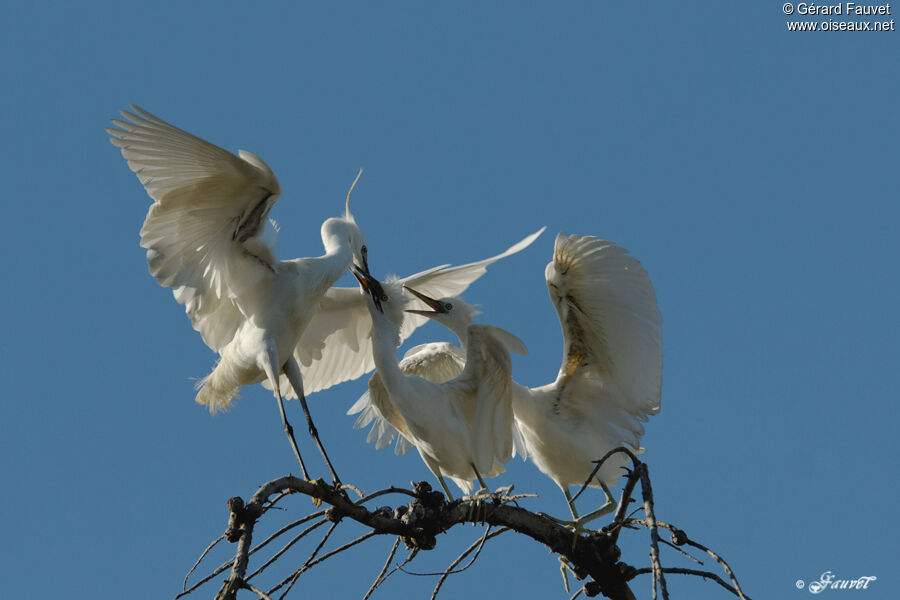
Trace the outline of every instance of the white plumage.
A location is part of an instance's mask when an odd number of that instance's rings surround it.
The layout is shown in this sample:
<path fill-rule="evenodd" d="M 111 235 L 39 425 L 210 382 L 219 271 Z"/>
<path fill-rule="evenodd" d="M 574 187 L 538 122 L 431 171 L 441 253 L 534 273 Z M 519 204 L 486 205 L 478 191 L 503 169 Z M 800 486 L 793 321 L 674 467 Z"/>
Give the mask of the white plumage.
<path fill-rule="evenodd" d="M 472 491 L 472 479 L 497 475 L 504 470 L 502 464 L 512 456 L 511 364 L 506 344 L 495 334 L 496 328 L 486 325 L 470 324 L 467 329 L 467 347 L 465 353 L 465 366 L 455 378 L 438 383 L 408 373 L 423 367 L 434 376 L 438 372 L 445 376 L 454 371 L 452 353 L 450 359 L 433 357 L 428 351 L 415 353 L 407 362 L 407 372 L 402 371 L 395 355 L 406 303 L 399 282 L 387 281 L 379 294 L 382 312 L 369 297 L 367 305 L 373 320 L 374 359 L 378 370 L 368 391 L 372 406 L 384 423 L 390 423 L 410 445 L 415 446 L 423 460 L 448 492 L 443 477 L 450 477 L 465 494 Z"/>
<path fill-rule="evenodd" d="M 197 400 L 213 411 L 227 409 L 239 387 L 279 376 L 326 292 L 353 262 L 365 267 L 367 250 L 363 236 L 348 209 L 342 217 L 325 220 L 320 234 L 327 253 L 320 257 L 278 261 L 266 239 L 267 215 L 280 195 L 280 187 L 272 171 L 259 157 L 242 150 L 238 156 L 168 124 L 136 106 L 133 113 L 122 111 L 128 121 L 113 120 L 117 128 L 108 129 L 113 144 L 121 148 L 124 157 L 154 201 L 141 231 L 141 245 L 146 248 L 149 270 L 161 285 L 172 288 L 176 300 L 183 305 L 195 329 L 200 332 L 206 345 L 221 355 L 214 371 L 201 382 Z"/>
<path fill-rule="evenodd" d="M 333 287 L 326 292 L 319 303 L 319 308 L 294 349 L 294 356 L 301 367 L 306 392 L 311 393 L 363 375 L 374 368 L 371 333 L 372 320 L 366 307 L 366 301 L 357 288 Z M 464 292 L 470 284 L 482 276 L 490 265 L 525 249 L 543 232 L 543 228 L 513 245 L 501 253 L 485 259 L 458 266 L 441 265 L 398 280 L 399 285 L 423 291 L 428 294 L 440 296 L 458 295 Z M 423 316 L 410 314 L 403 322 L 400 331 L 401 341 L 406 339 L 428 319 Z M 403 291 L 405 297 L 410 298 L 407 292 Z"/>
<path fill-rule="evenodd" d="M 622 248 L 596 238 L 561 234 L 556 237 L 553 259 L 544 270 L 550 296 L 559 317 L 564 337 L 563 359 L 555 382 L 531 389 L 512 382 L 512 404 L 517 428 L 523 439 L 519 450 L 568 495 L 568 486 L 584 484 L 599 458 L 622 444 L 638 452 L 645 419 L 659 411 L 662 367 L 661 319 L 652 285 L 642 265 Z M 424 296 L 422 300 L 433 310 L 416 312 L 438 321 L 455 332 L 464 348 L 475 310 L 458 297 L 436 299 Z M 421 345 L 407 354 L 444 354 L 443 358 L 430 358 L 429 363 L 453 362 L 462 370 L 461 349 L 445 343 Z M 395 424 L 389 419 L 380 418 L 379 410 L 371 404 L 371 393 L 358 401 L 356 407 L 372 417 L 379 442 L 391 438 Z M 591 486 L 614 485 L 627 458 L 617 454 L 606 462 Z"/>
<path fill-rule="evenodd" d="M 277 230 L 267 226 L 268 214 L 282 191 L 271 169 L 256 155 L 240 150 L 238 156 L 171 125 L 135 106 L 132 112 L 122 111 L 125 120 L 115 120 L 107 131 L 153 200 L 141 232 L 141 245 L 146 248 L 149 270 L 161 285 L 169 287 L 208 346 L 221 355 L 213 371 L 199 383 L 196 400 L 214 412 L 227 409 L 241 386 L 263 381 L 274 392 L 297 457 L 306 473 L 284 415 L 282 397 L 299 397 L 309 420 L 304 395 L 357 377 L 373 368 L 370 337 L 371 321 L 357 289 L 331 287 L 352 263 L 368 272 L 366 242 L 350 212 L 348 195 L 344 216 L 325 220 L 320 231 L 325 253 L 322 257 L 277 261 L 271 243 Z M 458 294 L 484 273 L 487 265 L 530 244 L 536 236 L 530 236 L 502 255 L 460 267 L 438 266 L 406 279 L 427 289 Z M 405 338 L 425 319 L 410 319 L 402 333 Z"/>
<path fill-rule="evenodd" d="M 228 408 L 239 387 L 267 379 L 273 385 L 285 428 L 305 476 L 306 471 L 284 413 L 279 378 L 283 371 L 300 398 L 304 398 L 300 370 L 292 355 L 302 333 L 318 309 L 319 300 L 352 263 L 368 272 L 365 241 L 349 210 L 349 193 L 344 216 L 325 220 L 320 231 L 325 253 L 322 257 L 278 261 L 266 240 L 267 216 L 282 191 L 273 173 L 260 158 L 243 150 L 237 156 L 173 126 L 135 106 L 132 112 L 122 111 L 127 121 L 115 120 L 108 132 L 153 200 L 141 232 L 141 245 L 146 248 L 149 270 L 161 285 L 171 287 L 176 300 L 183 305 L 194 327 L 220 358 L 212 373 L 200 382 L 196 400 L 214 412 Z M 312 431 L 312 425 L 304 399 L 302 404 Z"/>

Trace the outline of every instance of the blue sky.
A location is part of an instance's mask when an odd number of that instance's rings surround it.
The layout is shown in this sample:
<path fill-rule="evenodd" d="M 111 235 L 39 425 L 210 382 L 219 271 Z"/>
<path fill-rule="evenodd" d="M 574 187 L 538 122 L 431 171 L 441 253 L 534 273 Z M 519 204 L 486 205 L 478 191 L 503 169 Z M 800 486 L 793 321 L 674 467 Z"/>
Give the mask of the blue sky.
<path fill-rule="evenodd" d="M 232 151 L 244 148 L 262 156 L 278 175 L 284 194 L 272 213 L 282 226 L 277 250 L 283 258 L 320 254 L 319 225 L 342 210 L 343 197 L 359 166 L 366 169 L 354 195 L 354 212 L 367 238 L 374 273 L 409 274 L 435 264 L 467 262 L 492 255 L 541 226 L 549 231 L 527 250 L 494 266 L 464 297 L 483 306 L 483 320 L 517 333 L 531 353 L 514 359 L 515 379 L 532 387 L 554 379 L 561 355 L 560 329 L 542 278 L 556 231 L 600 236 L 628 248 L 651 274 L 664 320 L 663 411 L 648 423 L 645 441 L 659 516 L 728 558 L 752 598 L 802 598 L 794 583 L 830 570 L 842 578 L 879 577 L 860 598 L 894 597 L 897 523 L 882 511 L 897 495 L 897 364 L 898 148 L 899 32 L 788 32 L 780 3 L 567 3 L 565 7 L 510 2 L 425 6 L 421 3 L 305 3 L 265 8 L 235 2 L 132 5 L 96 2 L 84 5 L 8 5 L 0 27 L 0 118 L 5 182 L 3 398 L 0 445 L 5 531 L 0 566 L 8 596 L 172 598 L 197 555 L 226 525 L 225 499 L 295 469 L 271 396 L 260 387 L 245 390 L 232 412 L 213 418 L 193 401 L 193 379 L 205 375 L 215 361 L 172 297 L 149 276 L 137 235 L 150 201 L 103 130 L 131 102 Z M 417 456 L 374 451 L 344 413 L 365 388 L 361 379 L 310 397 L 311 410 L 341 476 L 367 490 L 431 477 Z M 506 534 L 490 544 L 474 567 L 448 581 L 443 596 L 564 598 L 555 559 L 542 547 Z M 384 561 L 392 540 L 382 539 L 357 550 L 351 562 L 309 573 L 304 590 L 360 598 Z M 531 465 L 515 462 L 496 483 L 541 495 L 527 507 L 565 515 L 563 495 Z M 412 569 L 439 571 L 482 531 L 459 527 Z M 399 573 L 379 597 L 423 597 L 435 582 Z M 670 577 L 672 597 L 727 597 L 715 584 Z M 647 565 L 647 534 L 634 531 L 622 557 L 633 565 Z M 418 331 L 411 344 L 446 336 L 433 324 Z M 687 566 L 674 552 L 664 549 L 664 564 Z M 640 597 L 650 597 L 646 576 L 633 585 Z M 312 539 L 289 560 L 304 561 Z M 317 460 L 310 442 L 302 438 L 306 457 Z M 305 513 L 303 499 L 288 505 Z"/>

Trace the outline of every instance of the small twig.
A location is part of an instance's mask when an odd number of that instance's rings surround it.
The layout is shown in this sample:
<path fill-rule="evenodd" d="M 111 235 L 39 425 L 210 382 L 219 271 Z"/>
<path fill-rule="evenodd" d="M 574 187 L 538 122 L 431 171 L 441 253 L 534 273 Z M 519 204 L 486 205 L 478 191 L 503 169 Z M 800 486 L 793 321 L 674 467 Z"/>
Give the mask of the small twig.
<path fill-rule="evenodd" d="M 727 590 L 745 600 L 750 600 L 750 598 L 744 595 L 738 590 L 731 586 L 717 575 L 711 572 L 692 569 L 670 567 L 662 569 L 664 572 L 672 574 L 681 574 L 698 576 L 712 580 L 719 584 Z M 641 568 L 632 572 L 632 577 L 653 572 L 651 568 Z"/>
<path fill-rule="evenodd" d="M 660 543 L 661 543 L 669 547 L 678 552 L 687 558 L 702 566 L 705 564 L 701 561 L 697 558 L 686 552 L 680 548 L 676 545 L 664 539 L 660 539 Z"/>
<path fill-rule="evenodd" d="M 252 585 L 245 581 L 241 585 L 242 588 L 253 592 L 263 600 L 272 600 L 270 596 L 258 589 Z"/>
<path fill-rule="evenodd" d="M 743 593 L 738 583 L 735 575 L 733 571 L 724 559 L 714 552 L 701 544 L 688 539 L 687 538 L 686 543 L 705 552 L 717 561 L 721 565 L 723 569 L 730 578 L 737 594 L 741 600 L 749 600 Z"/>
<path fill-rule="evenodd" d="M 316 529 L 328 522 L 328 521 L 324 519 L 308 527 L 293 538 L 284 546 L 264 563 L 248 576 L 245 579 L 247 582 L 267 568 L 279 558 L 298 541 Z"/>
<path fill-rule="evenodd" d="M 283 527 L 269 536 L 267 539 L 260 543 L 250 551 L 250 555 L 252 555 L 259 550 L 275 539 L 293 528 L 318 517 L 324 516 L 326 510 L 322 510 L 310 514 L 303 518 L 293 522 Z"/>
<path fill-rule="evenodd" d="M 698 549 L 706 553 L 719 563 L 731 579 L 734 586 L 734 593 L 743 600 L 750 600 L 742 591 L 731 568 L 724 559 L 710 549 L 699 543 L 690 539 L 684 531 L 669 523 L 657 520 L 656 525 L 672 532 L 674 544 L 685 544 Z M 649 521 L 638 519 L 629 519 L 624 523 L 629 524 L 636 524 L 649 527 Z M 702 564 L 702 562 L 693 557 L 690 558 Z"/>
<path fill-rule="evenodd" d="M 364 541 L 380 533 L 376 531 L 371 531 L 330 552 L 323 555 L 317 559 L 309 563 L 302 566 L 267 592 L 269 595 L 288 584 L 296 581 L 297 577 L 314 566 L 343 551 Z M 289 589 L 279 597 L 282 599 Z"/>
<path fill-rule="evenodd" d="M 186 593 L 187 589 L 187 583 L 189 578 L 195 570 L 200 564 L 204 558 L 210 551 L 210 550 L 226 537 L 223 533 L 218 538 L 208 545 L 186 575 L 184 579 L 182 591 Z"/>
<path fill-rule="evenodd" d="M 612 521 L 611 528 L 612 542 L 616 544 L 621 528 L 618 526 L 624 521 L 626 512 L 631 499 L 631 495 L 640 477 L 639 470 L 635 467 L 629 474 L 622 492 L 621 498 L 615 514 Z M 640 509 L 636 508 L 632 514 Z"/>
<path fill-rule="evenodd" d="M 463 572 L 471 566 L 477 559 L 487 540 L 497 536 L 509 530 L 508 526 L 489 534 L 491 528 L 489 525 L 480 540 L 470 546 L 452 563 L 448 567 L 444 572 L 440 574 L 440 578 L 435 587 L 430 600 L 435 600 L 444 582 L 449 575 Z M 454 570 L 457 565 L 469 554 L 478 548 L 471 560 L 462 568 L 458 570 Z"/>
<path fill-rule="evenodd" d="M 635 467 L 635 469 L 640 462 L 636 457 L 631 450 L 623 446 L 621 446 L 608 451 L 603 457 L 597 461 L 593 461 L 597 464 L 593 470 L 577 493 L 572 498 L 573 503 L 587 488 L 604 463 L 613 455 L 617 453 L 625 453 L 631 458 Z"/>
<path fill-rule="evenodd" d="M 639 463 L 636 468 L 640 475 L 644 511 L 648 521 L 651 540 L 650 558 L 653 569 L 653 579 L 652 598 L 655 600 L 657 592 L 657 581 L 662 592 L 663 600 L 669 600 L 666 581 L 659 559 L 660 555 L 659 550 L 659 537 L 658 530 L 654 513 L 652 490 L 647 466 L 643 463 Z"/>
<path fill-rule="evenodd" d="M 583 586 L 573 594 L 569 599 L 570 600 L 574 600 L 580 596 L 585 590 L 585 586 Z"/>
<path fill-rule="evenodd" d="M 355 504 L 358 505 L 362 504 L 380 496 L 393 493 L 404 494 L 415 498 L 417 497 L 414 492 L 407 489 L 399 488 L 392 486 L 392 487 L 381 490 L 375 492 L 358 500 Z"/>
<path fill-rule="evenodd" d="M 342 489 L 349 489 L 353 491 L 362 499 L 365 495 L 361 490 L 361 489 L 354 485 L 350 484 L 342 483 L 341 485 Z"/>
<path fill-rule="evenodd" d="M 403 562 L 398 564 L 383 578 L 382 583 L 385 581 L 404 566 L 412 561 L 419 552 L 419 548 L 414 548 Z"/>
<path fill-rule="evenodd" d="M 339 521 L 334 521 L 331 526 L 321 539 L 319 543 L 304 563 L 301 569 L 304 567 L 308 567 L 329 538 L 339 523 Z M 280 597 L 282 599 L 289 593 L 298 578 L 303 571 L 298 571 L 294 578 L 291 581 L 287 588 Z"/>
<path fill-rule="evenodd" d="M 180 593 L 174 597 L 174 600 L 178 600 L 180 598 L 189 594 L 225 571 L 233 565 L 235 559 L 231 559 L 218 567 L 214 571 L 202 579 L 186 590 Z"/>
<path fill-rule="evenodd" d="M 314 518 L 324 516 L 325 510 L 310 514 L 304 518 L 287 525 L 271 535 L 265 540 L 249 551 L 249 555 L 252 555 L 276 538 L 289 530 Z M 177 595 L 174 600 L 176 600 L 192 592 L 211 580 L 232 566 L 235 559 L 229 559 L 214 570 L 207 576 L 196 583 L 190 588 Z"/>
<path fill-rule="evenodd" d="M 263 508 L 264 513 L 271 509 L 275 508 L 275 506 L 279 501 L 288 496 L 293 494 L 295 492 L 288 490 L 280 492 L 273 500 L 267 502 Z"/>
<path fill-rule="evenodd" d="M 395 555 L 400 543 L 400 537 L 397 537 L 395 540 L 391 550 L 383 567 L 373 583 L 363 598 L 363 600 L 367 600 L 383 580 L 385 574 L 392 560 Z"/>

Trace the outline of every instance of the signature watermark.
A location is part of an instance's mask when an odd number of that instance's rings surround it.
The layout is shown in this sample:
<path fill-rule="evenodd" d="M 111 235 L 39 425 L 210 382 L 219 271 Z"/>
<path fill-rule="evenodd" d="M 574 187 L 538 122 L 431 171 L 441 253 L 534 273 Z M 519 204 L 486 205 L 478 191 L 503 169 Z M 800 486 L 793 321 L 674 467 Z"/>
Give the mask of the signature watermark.
<path fill-rule="evenodd" d="M 865 5 L 854 2 L 846 2 L 835 4 L 825 4 L 819 5 L 814 2 L 800 2 L 795 4 L 791 2 L 785 2 L 782 7 L 782 12 L 786 15 L 795 18 L 804 18 L 814 17 L 810 20 L 786 21 L 788 31 L 896 31 L 893 17 L 891 3 Z M 815 17 L 839 15 L 842 19 L 815 20 Z M 859 17 L 870 17 L 866 21 Z"/>
<path fill-rule="evenodd" d="M 803 580 L 797 580 L 795 585 L 797 589 L 801 590 L 805 588 L 812 594 L 819 594 L 826 591 L 835 590 L 864 590 L 869 589 L 869 585 L 878 578 L 875 576 L 865 576 L 854 579 L 838 579 L 832 571 L 825 571 L 817 580 L 806 582 Z"/>

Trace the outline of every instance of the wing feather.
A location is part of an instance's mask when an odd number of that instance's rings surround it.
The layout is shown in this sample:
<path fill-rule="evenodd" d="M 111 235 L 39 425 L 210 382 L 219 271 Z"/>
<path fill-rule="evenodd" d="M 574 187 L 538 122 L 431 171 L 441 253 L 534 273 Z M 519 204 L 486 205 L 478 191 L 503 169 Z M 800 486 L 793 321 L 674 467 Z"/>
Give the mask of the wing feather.
<path fill-rule="evenodd" d="M 511 458 L 513 453 L 512 370 L 510 355 L 504 342 L 495 335 L 496 328 L 486 325 L 470 324 L 467 329 L 467 346 L 465 367 L 462 373 L 454 382 L 462 388 L 476 390 L 473 395 L 475 407 L 462 407 L 462 414 L 473 415 L 469 424 L 473 454 L 476 466 L 481 473 L 491 473 L 495 461 L 505 463 Z"/>
<path fill-rule="evenodd" d="M 365 303 L 365 298 L 357 288 L 332 287 L 320 303 L 320 307 L 303 333 L 294 353 L 302 372 L 305 393 L 310 394 L 348 380 L 353 380 L 374 369 L 374 361 L 372 357 L 371 318 Z M 398 280 L 401 285 L 406 285 L 435 298 L 458 296 L 486 272 L 488 266 L 528 247 L 546 228 L 541 228 L 498 255 L 482 260 L 454 267 L 444 265 Z M 427 321 L 427 317 L 408 313 L 400 330 L 401 342 L 409 337 L 416 329 Z M 288 390 L 287 397 L 294 397 L 293 391 L 283 376 L 280 389 Z M 525 348 L 519 340 L 516 348 Z M 265 381 L 263 386 L 270 387 Z"/>
<path fill-rule="evenodd" d="M 661 318 L 652 284 L 641 264 L 624 249 L 597 238 L 560 233 L 556 238 L 553 261 L 548 265 L 545 273 L 551 297 L 559 315 L 565 339 L 564 355 L 557 384 L 564 383 L 576 375 L 599 379 L 608 390 L 617 390 L 628 413 L 645 415 L 658 413 L 660 401 L 662 361 Z M 575 402 L 593 403 L 595 394 L 565 394 Z M 589 413 L 588 407 L 576 408 Z"/>
<path fill-rule="evenodd" d="M 404 454 L 414 446 L 414 439 L 404 418 L 390 400 L 390 395 L 377 372 L 370 378 L 369 388 L 350 409 L 347 414 L 361 413 L 353 428 L 362 428 L 375 421 L 367 437 L 367 442 L 375 442 L 377 449 L 381 449 L 397 439 L 395 454 Z M 454 379 L 463 371 L 465 356 L 457 346 L 444 342 L 418 345 L 408 351 L 399 365 L 402 372 L 407 375 L 414 375 L 436 383 L 441 383 Z"/>
<path fill-rule="evenodd" d="M 112 120 L 116 128 L 108 128 L 111 138 L 154 201 L 141 230 L 141 246 L 147 249 L 148 269 L 161 285 L 172 288 L 176 300 L 183 305 L 194 327 L 213 350 L 219 351 L 232 339 L 243 318 L 239 307 L 241 293 L 275 270 L 274 252 L 259 237 L 265 230 L 268 213 L 280 194 L 280 186 L 270 168 L 255 155 L 241 150 L 240 157 L 169 124 L 135 105 L 133 112 L 121 111 L 126 120 Z"/>

